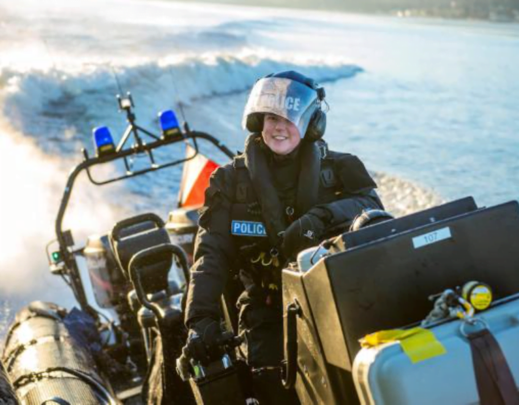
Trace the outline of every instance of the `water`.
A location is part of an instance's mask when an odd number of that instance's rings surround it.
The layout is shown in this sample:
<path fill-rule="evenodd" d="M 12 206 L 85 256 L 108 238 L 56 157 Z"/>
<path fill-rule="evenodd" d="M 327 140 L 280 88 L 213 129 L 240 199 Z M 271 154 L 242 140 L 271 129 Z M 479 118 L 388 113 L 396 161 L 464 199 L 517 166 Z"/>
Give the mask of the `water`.
<path fill-rule="evenodd" d="M 492 205 L 519 197 L 519 113 L 518 109 L 519 25 L 375 17 L 319 12 L 146 1 L 110 0 L 73 1 L 0 0 L 0 276 L 0 298 L 6 300 L 5 315 L 12 317 L 12 309 L 27 301 L 39 298 L 71 304 L 72 300 L 62 281 L 47 274 L 43 246 L 53 238 L 54 220 L 68 170 L 81 159 L 80 148 L 85 145 L 91 150 L 90 131 L 95 126 L 108 125 L 115 134 L 123 133 L 126 120 L 117 110 L 114 95 L 118 90 L 117 80 L 123 91 L 132 90 L 139 124 L 157 130 L 156 112 L 177 106 L 179 99 L 186 103 L 185 113 L 192 127 L 216 135 L 233 150 L 242 149 L 246 134 L 239 125 L 247 91 L 257 78 L 276 70 L 297 69 L 325 84 L 329 106 L 327 139 L 332 148 L 358 154 L 370 169 L 397 177 L 396 188 L 387 197 L 411 205 L 422 197 L 406 189 L 403 200 L 397 193 L 411 181 L 449 200 L 473 194 L 480 205 Z M 114 221 L 139 210 L 153 210 L 164 216 L 176 204 L 177 182 L 181 171 L 177 168 L 129 185 L 121 184 L 110 190 L 91 190 L 83 180 L 73 194 L 74 208 L 65 222 L 82 236 L 110 229 Z M 112 204 L 95 204 L 111 197 Z M 221 154 L 213 158 L 223 163 Z"/>

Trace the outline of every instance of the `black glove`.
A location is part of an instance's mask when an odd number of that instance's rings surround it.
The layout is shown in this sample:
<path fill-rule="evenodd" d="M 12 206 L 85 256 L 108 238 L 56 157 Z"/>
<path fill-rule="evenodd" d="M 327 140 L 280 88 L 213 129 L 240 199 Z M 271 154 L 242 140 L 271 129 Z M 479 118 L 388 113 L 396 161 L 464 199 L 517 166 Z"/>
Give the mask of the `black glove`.
<path fill-rule="evenodd" d="M 288 258 L 295 258 L 299 252 L 309 247 L 317 245 L 320 241 L 325 232 L 327 226 L 331 216 L 330 212 L 324 208 L 320 207 L 315 207 L 310 210 L 304 215 L 292 223 L 286 230 L 284 234 L 282 247 L 284 255 Z"/>
<path fill-rule="evenodd" d="M 200 363 L 205 366 L 214 361 L 220 358 L 224 355 L 224 349 L 222 345 L 223 339 L 222 331 L 220 323 L 210 318 L 202 318 L 190 327 L 187 342 L 183 350 L 183 355 Z"/>

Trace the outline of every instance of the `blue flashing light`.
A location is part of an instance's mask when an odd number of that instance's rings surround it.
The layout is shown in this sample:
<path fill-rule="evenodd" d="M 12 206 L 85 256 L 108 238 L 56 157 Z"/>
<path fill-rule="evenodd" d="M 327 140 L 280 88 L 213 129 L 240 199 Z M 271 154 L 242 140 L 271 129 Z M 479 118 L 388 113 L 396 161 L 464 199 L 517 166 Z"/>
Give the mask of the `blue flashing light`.
<path fill-rule="evenodd" d="M 108 127 L 104 126 L 102 127 L 98 127 L 93 129 L 93 137 L 95 149 L 98 156 L 109 154 L 115 151 L 115 147 L 112 136 Z"/>
<path fill-rule="evenodd" d="M 180 126 L 178 120 L 174 111 L 172 110 L 167 110 L 159 113 L 159 118 L 162 131 L 164 136 L 170 136 L 180 134 Z"/>

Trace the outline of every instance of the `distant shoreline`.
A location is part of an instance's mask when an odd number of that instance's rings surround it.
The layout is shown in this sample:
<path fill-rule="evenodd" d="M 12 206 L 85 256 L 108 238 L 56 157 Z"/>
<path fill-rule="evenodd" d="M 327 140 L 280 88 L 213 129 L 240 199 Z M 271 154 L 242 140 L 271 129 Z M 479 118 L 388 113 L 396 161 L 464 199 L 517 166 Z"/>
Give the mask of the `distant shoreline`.
<path fill-rule="evenodd" d="M 407 18 L 409 17 L 414 18 L 418 17 L 447 19 L 451 20 L 472 21 L 483 21 L 501 23 L 519 23 L 519 9 L 510 10 L 510 12 L 490 11 L 487 15 L 466 13 L 458 9 L 454 8 L 449 10 L 439 9 L 407 9 L 395 10 L 389 14 L 402 18 Z"/>
<path fill-rule="evenodd" d="M 287 0 L 165 0 L 186 3 L 208 3 L 228 5 L 306 10 L 326 11 L 381 16 L 394 16 L 400 18 L 421 18 L 444 19 L 456 21 L 480 21 L 502 23 L 519 23 L 519 0 L 516 1 L 517 5 L 503 6 L 508 3 L 499 4 L 501 0 L 493 0 L 491 4 L 484 0 L 458 0 L 436 6 L 423 7 L 414 7 L 413 3 L 406 2 L 406 0 L 395 0 L 392 6 L 379 7 L 373 6 L 361 7 L 333 4 L 333 0 L 318 2 L 302 0 L 297 1 Z M 435 0 L 438 4 L 446 2 L 440 0 Z"/>

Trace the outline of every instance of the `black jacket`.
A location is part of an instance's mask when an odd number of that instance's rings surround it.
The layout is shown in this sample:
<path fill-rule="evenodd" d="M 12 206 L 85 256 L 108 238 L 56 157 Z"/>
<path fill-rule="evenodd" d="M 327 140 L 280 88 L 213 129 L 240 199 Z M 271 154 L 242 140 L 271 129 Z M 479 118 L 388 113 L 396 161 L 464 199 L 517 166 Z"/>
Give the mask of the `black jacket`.
<path fill-rule="evenodd" d="M 301 142 L 297 158 L 300 163 L 294 192 L 279 185 L 280 162 L 272 161 L 272 152 L 265 147 L 259 134 L 253 134 L 247 139 L 244 153 L 234 158 L 233 162 L 217 169 L 210 178 L 210 183 L 205 195 L 205 202 L 199 221 L 199 229 L 195 243 L 194 264 L 192 268 L 187 301 L 186 325 L 204 317 L 220 319 L 219 303 L 230 273 L 237 274 L 241 269 L 246 271 L 250 255 L 279 249 L 283 232 L 291 221 L 305 214 L 310 209 L 316 206 L 326 207 L 328 227 L 335 227 L 340 224 L 347 225 L 365 208 L 384 208 L 375 191 L 376 185 L 359 159 L 351 154 L 328 151 L 324 142 L 312 143 Z M 287 181 L 293 179 L 289 174 Z"/>

